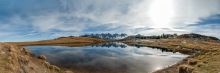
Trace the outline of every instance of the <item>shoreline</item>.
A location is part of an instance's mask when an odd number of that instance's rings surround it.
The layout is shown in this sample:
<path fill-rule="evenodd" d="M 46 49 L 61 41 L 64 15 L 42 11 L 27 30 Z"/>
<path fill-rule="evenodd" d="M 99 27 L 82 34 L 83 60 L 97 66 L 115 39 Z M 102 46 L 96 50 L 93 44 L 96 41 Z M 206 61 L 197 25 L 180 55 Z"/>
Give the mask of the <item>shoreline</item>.
<path fill-rule="evenodd" d="M 1 52 L 0 58 L 0 71 L 4 73 L 15 73 L 19 72 L 24 73 L 73 73 L 73 72 L 67 69 L 66 69 L 52 65 L 48 62 L 46 61 L 46 57 L 42 55 L 41 56 L 37 56 L 35 55 L 29 50 L 23 47 L 26 46 L 40 46 L 45 45 L 62 46 L 66 46 L 75 47 L 92 45 L 104 43 L 110 42 L 108 41 L 99 39 L 80 37 L 68 37 L 66 38 L 62 38 L 47 40 L 38 41 L 26 42 L 6 42 L 0 43 L 0 54 Z M 3 63 L 5 64 L 1 64 L 1 63 Z M 7 62 L 9 61 L 10 63 Z M 14 59 L 11 59 L 12 58 Z"/>
<path fill-rule="evenodd" d="M 180 61 L 175 64 L 168 66 L 159 70 L 154 71 L 153 73 L 181 73 L 181 70 L 187 73 L 205 73 L 209 72 L 213 73 L 220 72 L 220 61 L 219 63 L 220 59 L 218 59 L 220 56 L 220 51 L 219 53 L 220 47 L 220 43 L 216 42 L 205 42 L 202 40 L 197 41 L 190 39 L 150 39 L 147 41 L 140 41 L 136 42 L 126 41 L 120 41 L 129 45 L 138 45 L 155 47 L 162 48 L 166 48 L 178 52 L 189 55 L 189 56 Z M 183 43 L 182 41 L 186 41 L 188 43 Z M 213 66 L 218 66 L 216 67 L 211 67 Z M 194 64 L 191 64 L 192 63 Z"/>
<path fill-rule="evenodd" d="M 176 63 L 175 63 L 173 65 L 169 65 L 170 66 L 165 67 L 158 70 L 154 71 L 152 73 L 161 73 L 161 72 L 164 72 L 164 73 L 170 73 L 174 71 L 167 72 L 167 70 L 169 70 L 169 69 L 172 70 L 172 68 L 177 67 L 178 68 L 180 65 L 187 64 L 187 61 L 189 58 L 192 58 L 194 57 L 197 55 L 201 52 L 195 53 L 194 55 L 189 55 L 188 57 L 184 58 Z M 175 69 L 177 69 L 175 68 Z M 166 72 L 165 72 L 166 71 Z"/>
<path fill-rule="evenodd" d="M 1 73 L 67 73 L 63 70 L 62 70 L 58 67 L 54 65 L 52 65 L 48 62 L 46 61 L 46 57 L 42 55 L 40 56 L 36 56 L 29 50 L 23 47 L 9 44 L 5 43 L 0 43 L 0 65 L 1 63 L 0 68 Z M 69 73 L 71 73 L 70 71 Z"/>
<path fill-rule="evenodd" d="M 149 41 L 141 41 L 137 42 L 125 41 L 114 41 L 117 42 L 121 42 L 132 46 L 137 45 L 160 48 L 165 48 L 176 51 L 176 52 L 180 52 L 180 53 L 189 55 L 189 56 L 178 62 L 163 68 L 159 70 L 154 71 L 153 73 L 181 73 L 180 70 L 183 69 L 183 71 L 189 70 L 191 70 L 186 73 L 192 73 L 192 72 L 196 73 L 205 72 L 203 73 L 211 72 L 213 73 L 220 72 L 220 58 L 219 60 L 220 54 L 220 43 L 214 42 L 208 42 L 201 40 L 197 41 L 189 39 L 149 39 Z M 98 40 L 89 38 L 89 44 L 88 42 L 88 38 L 87 41 L 83 43 L 85 44 L 79 44 L 84 42 L 80 41 L 82 42 L 79 42 L 80 39 L 77 39 L 79 41 L 75 41 L 76 39 L 69 41 L 68 42 L 62 40 L 62 42 L 60 42 L 60 39 L 54 39 L 56 40 L 54 43 L 54 40 L 45 41 L 29 42 L 9 42 L 4 44 L 10 44 L 20 46 L 28 46 L 44 45 L 63 46 L 69 46 L 74 47 L 79 46 L 92 45 L 111 42 L 113 41 Z M 65 42 L 67 43 L 69 44 L 65 44 Z M 75 42 L 70 42 L 73 41 Z"/>

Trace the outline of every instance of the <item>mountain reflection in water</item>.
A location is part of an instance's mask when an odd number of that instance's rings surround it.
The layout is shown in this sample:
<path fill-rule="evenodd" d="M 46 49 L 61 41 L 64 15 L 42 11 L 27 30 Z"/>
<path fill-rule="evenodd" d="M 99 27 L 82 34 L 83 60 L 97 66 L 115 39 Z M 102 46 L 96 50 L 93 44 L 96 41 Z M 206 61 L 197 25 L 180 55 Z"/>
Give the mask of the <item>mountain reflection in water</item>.
<path fill-rule="evenodd" d="M 27 48 L 37 55 L 44 55 L 48 58 L 47 59 L 51 64 L 56 65 L 63 68 L 72 70 L 76 73 L 147 73 L 173 64 L 177 62 L 183 58 L 187 57 L 187 55 L 184 55 L 177 52 L 173 54 L 173 51 L 163 48 L 163 50 L 158 48 L 153 48 L 141 46 L 138 47 L 134 46 L 129 46 L 125 44 L 121 43 L 105 43 L 107 44 L 102 44 L 93 46 L 79 47 L 75 47 L 55 46 L 29 46 L 25 47 Z"/>
<path fill-rule="evenodd" d="M 96 45 L 95 46 L 93 45 L 92 47 L 109 47 L 107 48 L 112 47 L 118 48 L 118 47 L 122 48 L 126 48 L 128 46 L 126 44 L 114 42 L 110 42 L 112 43 L 108 43 Z M 176 53 L 176 51 L 165 48 L 162 48 L 150 46 L 136 45 L 133 46 L 138 48 L 145 47 L 149 47 L 153 49 L 161 50 L 163 52 L 171 52 Z"/>

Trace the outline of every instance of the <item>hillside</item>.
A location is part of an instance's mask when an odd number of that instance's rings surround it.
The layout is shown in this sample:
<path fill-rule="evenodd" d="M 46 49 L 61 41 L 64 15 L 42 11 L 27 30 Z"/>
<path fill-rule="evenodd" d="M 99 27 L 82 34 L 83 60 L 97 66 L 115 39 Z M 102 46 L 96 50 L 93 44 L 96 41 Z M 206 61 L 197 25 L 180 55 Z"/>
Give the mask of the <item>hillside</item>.
<path fill-rule="evenodd" d="M 162 39 L 148 39 L 144 41 L 138 41 L 140 42 L 125 40 L 126 41 L 121 41 L 129 45 L 135 45 L 150 46 L 162 48 L 167 48 L 171 50 L 174 50 L 181 53 L 185 54 L 190 55 L 190 56 L 173 65 L 167 67 L 157 71 L 153 72 L 154 73 L 216 73 L 220 72 L 220 50 L 220 46 L 219 39 L 215 37 L 202 35 L 198 34 L 190 33 L 192 34 L 186 34 L 180 35 L 176 38 Z M 193 69 L 190 71 L 188 70 Z"/>
<path fill-rule="evenodd" d="M 184 38 L 188 39 L 197 40 L 209 41 L 213 41 L 220 42 L 220 40 L 217 38 L 216 37 L 203 35 L 194 33 L 189 33 L 191 34 L 183 34 L 177 37 L 178 38 Z"/>
<path fill-rule="evenodd" d="M 108 41 L 100 39 L 91 38 L 83 37 L 75 37 L 71 36 L 69 37 L 62 37 L 54 39 L 48 40 L 35 41 L 29 42 L 5 42 L 7 43 L 20 46 L 24 46 L 39 45 L 50 45 L 65 46 L 84 46 L 98 44 L 108 42 Z"/>
<path fill-rule="evenodd" d="M 48 40 L 37 41 L 27 42 L 12 42 L 0 43 L 0 73 L 71 73 L 73 72 L 61 70 L 60 68 L 54 65 L 52 65 L 48 62 L 46 61 L 46 57 L 44 56 L 38 56 L 38 57 L 31 53 L 28 49 L 21 47 L 22 46 L 42 45 L 46 45 L 65 46 L 86 46 L 109 42 L 104 40 L 91 38 L 81 37 L 75 37 L 72 36 L 68 37 L 62 37 L 54 39 Z"/>
<path fill-rule="evenodd" d="M 35 55 L 31 53 L 28 49 L 21 47 L 13 45 L 6 44 L 4 43 L 0 43 L 0 73 L 68 73 L 63 71 L 60 68 L 54 65 L 52 65 L 46 61 L 46 57 L 44 56 L 39 57 L 35 57 Z M 71 73 L 70 71 L 69 73 Z"/>

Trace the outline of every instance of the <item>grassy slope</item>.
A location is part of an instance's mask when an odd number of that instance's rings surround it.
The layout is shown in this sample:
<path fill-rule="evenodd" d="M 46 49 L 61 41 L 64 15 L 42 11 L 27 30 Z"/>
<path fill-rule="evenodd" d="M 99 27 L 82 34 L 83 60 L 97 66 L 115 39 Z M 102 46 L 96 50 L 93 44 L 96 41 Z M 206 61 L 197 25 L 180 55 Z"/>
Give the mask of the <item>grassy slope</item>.
<path fill-rule="evenodd" d="M 30 42 L 5 42 L 7 43 L 21 46 L 25 46 L 38 45 L 50 45 L 65 46 L 85 46 L 97 44 L 108 42 L 105 40 L 97 39 L 93 38 L 79 37 L 68 37 L 66 38 L 61 38 L 49 40 L 36 41 Z"/>
<path fill-rule="evenodd" d="M 57 67 L 53 65 L 51 65 L 47 62 L 46 61 L 46 60 L 39 59 L 34 56 L 28 49 L 21 47 L 13 45 L 6 44 L 4 43 L 0 43 L 0 73 L 61 73 L 65 71 L 62 71 Z"/>
<path fill-rule="evenodd" d="M 10 42 L 0 43 L 0 73 L 37 73 L 73 73 L 71 72 L 65 72 L 57 67 L 53 65 L 51 65 L 47 62 L 44 60 L 39 59 L 34 56 L 28 49 L 20 47 L 22 46 L 26 46 L 43 45 L 47 45 L 64 46 L 86 46 L 98 44 L 109 42 L 105 40 L 91 38 L 81 37 L 67 37 L 65 38 L 59 38 L 50 40 L 46 40 L 29 42 Z"/>
<path fill-rule="evenodd" d="M 197 64 L 195 65 L 189 65 L 188 62 L 189 61 L 188 59 L 184 59 L 184 60 L 178 63 L 177 64 L 164 69 L 160 70 L 154 73 L 178 73 L 178 68 L 179 66 L 185 64 L 194 67 L 194 72 L 196 71 L 200 73 L 215 73 L 220 72 L 220 43 L 214 41 L 206 42 L 202 40 L 194 41 L 196 40 L 186 39 L 169 39 L 165 40 L 161 39 L 162 40 L 150 40 L 155 42 L 148 42 L 144 41 L 140 42 L 129 42 L 123 41 L 126 43 L 132 45 L 132 44 L 136 44 L 148 46 L 154 46 L 159 47 L 172 49 L 177 51 L 183 53 L 191 55 L 190 58 L 191 58 L 197 62 Z M 199 51 L 201 52 L 194 56 L 192 54 L 194 53 L 190 53 L 193 51 Z M 199 64 L 201 65 L 196 65 Z"/>

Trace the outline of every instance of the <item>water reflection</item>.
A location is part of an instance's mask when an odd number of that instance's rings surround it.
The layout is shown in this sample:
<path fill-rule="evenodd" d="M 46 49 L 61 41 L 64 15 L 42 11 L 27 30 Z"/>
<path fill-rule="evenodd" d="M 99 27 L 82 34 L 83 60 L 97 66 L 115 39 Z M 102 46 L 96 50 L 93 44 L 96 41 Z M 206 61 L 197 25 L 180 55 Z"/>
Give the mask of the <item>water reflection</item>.
<path fill-rule="evenodd" d="M 174 50 L 169 49 L 165 48 L 157 47 L 153 46 L 149 46 L 137 45 L 133 45 L 138 48 L 145 47 L 149 47 L 153 49 L 157 49 L 162 51 L 163 52 L 171 52 L 176 53 L 176 51 Z"/>
<path fill-rule="evenodd" d="M 117 47 L 123 48 L 127 48 L 125 47 L 129 46 L 123 43 L 116 42 L 113 42 L 109 43 L 102 44 L 96 45 L 91 46 L 93 47 L 106 47 L 111 48 L 109 47 L 119 48 Z M 138 48 L 145 47 L 149 47 L 153 49 L 161 50 L 163 52 L 171 52 L 176 53 L 176 51 L 174 50 L 169 49 L 165 48 L 156 47 L 152 46 L 147 46 L 134 44 L 136 45 L 133 46 Z"/>
<path fill-rule="evenodd" d="M 149 47 L 145 47 L 143 46 L 138 48 L 134 46 L 129 46 L 125 44 L 120 43 L 112 44 L 114 43 L 109 43 L 107 44 L 101 44 L 96 46 L 90 47 L 92 46 L 84 47 L 75 47 L 55 46 L 27 46 L 31 51 L 37 55 L 45 55 L 50 63 L 58 66 L 64 68 L 70 69 L 75 71 L 75 73 L 147 73 L 152 71 L 172 64 L 175 63 L 183 58 L 187 56 L 179 53 L 167 52 L 162 51 L 157 49 L 153 49 Z M 119 47 L 122 46 L 123 44 L 123 47 Z"/>
<path fill-rule="evenodd" d="M 109 43 L 102 44 L 96 45 L 91 47 L 109 47 L 107 48 L 112 47 L 118 48 L 118 47 L 122 48 L 126 48 L 128 46 L 122 43 L 110 42 L 112 43 Z"/>

